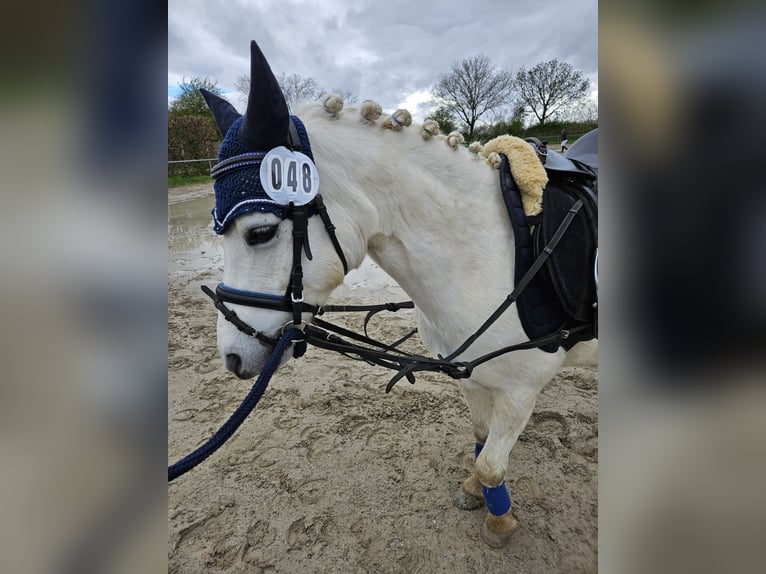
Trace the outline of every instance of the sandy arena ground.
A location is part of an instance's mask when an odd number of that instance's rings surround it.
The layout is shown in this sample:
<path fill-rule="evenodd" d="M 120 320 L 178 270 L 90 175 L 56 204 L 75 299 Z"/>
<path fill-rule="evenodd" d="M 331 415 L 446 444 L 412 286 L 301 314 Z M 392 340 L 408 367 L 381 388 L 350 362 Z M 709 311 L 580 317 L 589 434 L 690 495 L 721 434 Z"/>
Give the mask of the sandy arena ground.
<path fill-rule="evenodd" d="M 507 548 L 493 551 L 478 538 L 486 510 L 460 511 L 452 505 L 452 495 L 472 470 L 473 444 L 469 414 L 457 384 L 444 375 L 420 374 L 414 387 L 401 381 L 389 395 L 383 392 L 391 372 L 311 347 L 305 356 L 284 366 L 273 378 L 260 404 L 228 443 L 203 464 L 168 486 L 169 573 L 254 573 L 502 573 L 597 572 L 598 403 L 596 369 L 565 368 L 540 395 L 535 413 L 512 453 L 507 478 L 519 527 Z M 256 379 L 243 382 L 224 370 L 216 348 L 216 311 L 199 286 L 219 282 L 223 264 L 220 244 L 209 223 L 213 186 L 169 189 L 168 366 L 168 461 L 174 462 L 207 440 L 238 406 Z M 369 303 L 406 300 L 406 295 L 379 268 L 369 262 L 349 276 L 330 302 Z M 371 327 L 371 336 L 391 341 L 415 326 L 413 313 L 380 314 Z M 341 313 L 330 319 L 358 329 L 362 318 Z"/>

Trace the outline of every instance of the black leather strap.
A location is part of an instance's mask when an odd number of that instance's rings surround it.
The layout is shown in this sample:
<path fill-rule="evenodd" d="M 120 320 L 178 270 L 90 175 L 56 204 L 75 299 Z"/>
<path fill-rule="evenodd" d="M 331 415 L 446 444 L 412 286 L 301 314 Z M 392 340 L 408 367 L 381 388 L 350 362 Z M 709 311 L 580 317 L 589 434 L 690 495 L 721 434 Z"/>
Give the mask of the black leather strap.
<path fill-rule="evenodd" d="M 291 150 L 296 151 L 301 151 L 303 148 L 298 131 L 298 130 L 291 116 L 288 131 L 288 146 Z"/>
<path fill-rule="evenodd" d="M 348 265 L 345 256 L 335 233 L 335 227 L 331 221 L 325 205 L 321 196 L 317 195 L 314 200 L 317 212 L 319 215 L 326 229 L 337 254 L 341 261 L 344 271 L 344 275 L 348 273 Z"/>
<path fill-rule="evenodd" d="M 232 289 L 220 283 L 216 288 L 215 294 L 223 301 L 239 305 L 265 308 L 267 309 L 290 312 L 291 308 L 289 301 L 283 296 L 277 296 L 259 293 L 249 292 L 244 292 Z"/>
<path fill-rule="evenodd" d="M 215 306 L 223 315 L 225 319 L 233 324 L 240 331 L 248 335 L 256 338 L 263 343 L 267 345 L 274 346 L 277 340 L 267 336 L 263 333 L 258 331 L 243 321 L 237 316 L 236 312 L 228 308 L 224 303 L 224 299 L 219 296 L 218 292 L 221 286 L 218 286 L 215 293 L 204 284 L 201 288 L 206 295 L 211 298 Z M 237 301 L 230 301 L 235 303 Z"/>

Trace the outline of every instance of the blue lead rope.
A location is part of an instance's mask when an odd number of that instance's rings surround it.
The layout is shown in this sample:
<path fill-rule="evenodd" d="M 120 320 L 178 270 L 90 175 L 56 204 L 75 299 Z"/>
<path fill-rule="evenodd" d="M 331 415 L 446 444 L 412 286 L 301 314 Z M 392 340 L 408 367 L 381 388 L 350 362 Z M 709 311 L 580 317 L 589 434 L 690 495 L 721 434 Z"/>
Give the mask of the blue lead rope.
<path fill-rule="evenodd" d="M 168 468 L 168 483 L 172 481 L 197 466 L 211 455 L 231 437 L 252 411 L 264 393 L 270 380 L 280 363 L 282 356 L 287 348 L 293 341 L 302 339 L 304 336 L 303 332 L 296 328 L 291 328 L 284 333 L 275 346 L 269 360 L 260 374 L 256 382 L 239 407 L 214 435 L 202 446 Z M 305 342 L 302 349 L 305 350 Z"/>

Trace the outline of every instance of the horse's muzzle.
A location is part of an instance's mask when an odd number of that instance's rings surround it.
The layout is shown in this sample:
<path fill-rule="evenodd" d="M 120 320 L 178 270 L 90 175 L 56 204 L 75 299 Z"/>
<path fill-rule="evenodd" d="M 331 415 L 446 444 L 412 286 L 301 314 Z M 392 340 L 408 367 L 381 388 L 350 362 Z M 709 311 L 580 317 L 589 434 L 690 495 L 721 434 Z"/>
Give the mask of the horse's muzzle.
<path fill-rule="evenodd" d="M 242 369 L 242 359 L 238 354 L 232 353 L 228 353 L 225 357 L 225 365 L 227 369 L 236 375 L 239 379 L 250 379 L 256 374 Z"/>

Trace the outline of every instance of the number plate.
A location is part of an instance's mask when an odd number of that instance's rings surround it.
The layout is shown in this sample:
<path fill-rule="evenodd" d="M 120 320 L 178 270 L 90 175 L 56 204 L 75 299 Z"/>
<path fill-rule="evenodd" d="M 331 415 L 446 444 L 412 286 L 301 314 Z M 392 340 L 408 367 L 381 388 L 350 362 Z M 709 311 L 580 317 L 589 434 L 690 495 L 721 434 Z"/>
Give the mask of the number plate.
<path fill-rule="evenodd" d="M 261 184 L 269 197 L 276 202 L 284 206 L 291 202 L 296 205 L 303 205 L 309 203 L 317 194 L 319 190 L 319 178 L 316 166 L 310 158 L 302 153 L 292 151 L 282 145 L 269 151 L 262 161 L 260 169 Z"/>

